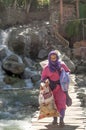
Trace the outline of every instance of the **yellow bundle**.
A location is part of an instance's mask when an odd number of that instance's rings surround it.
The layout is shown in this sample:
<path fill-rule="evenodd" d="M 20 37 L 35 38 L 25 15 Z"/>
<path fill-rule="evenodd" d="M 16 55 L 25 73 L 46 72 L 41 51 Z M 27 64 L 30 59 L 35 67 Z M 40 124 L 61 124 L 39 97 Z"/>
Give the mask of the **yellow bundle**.
<path fill-rule="evenodd" d="M 40 85 L 39 100 L 39 112 L 40 110 L 38 119 L 41 119 L 47 117 L 55 117 L 60 116 L 59 112 L 58 112 L 55 104 L 53 95 L 51 90 L 49 86 L 49 82 L 47 79 L 45 83 L 43 81 Z"/>

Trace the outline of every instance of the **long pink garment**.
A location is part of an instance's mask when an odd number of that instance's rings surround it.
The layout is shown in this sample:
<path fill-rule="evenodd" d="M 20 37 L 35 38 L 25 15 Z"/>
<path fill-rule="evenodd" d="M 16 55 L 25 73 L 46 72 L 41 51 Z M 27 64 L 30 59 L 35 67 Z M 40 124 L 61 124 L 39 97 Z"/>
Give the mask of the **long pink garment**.
<path fill-rule="evenodd" d="M 62 90 L 60 85 L 56 85 L 58 86 L 53 90 L 53 94 L 57 108 L 57 109 L 59 112 L 63 109 L 66 109 L 66 96 L 64 92 Z M 43 70 L 42 72 L 41 79 L 44 79 L 49 77 L 52 81 L 56 81 L 59 80 L 59 73 L 57 72 L 51 72 L 48 67 L 47 65 Z M 61 64 L 61 65 L 66 71 L 70 72 L 69 68 L 64 64 Z"/>

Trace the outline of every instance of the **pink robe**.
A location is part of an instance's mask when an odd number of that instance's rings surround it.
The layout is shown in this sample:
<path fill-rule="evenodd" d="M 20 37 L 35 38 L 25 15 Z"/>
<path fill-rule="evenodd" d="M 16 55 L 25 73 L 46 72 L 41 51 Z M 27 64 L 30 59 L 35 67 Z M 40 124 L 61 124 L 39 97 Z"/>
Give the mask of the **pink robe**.
<path fill-rule="evenodd" d="M 66 93 L 65 95 L 64 90 L 63 92 L 60 85 L 57 85 L 55 89 L 53 90 L 53 94 L 55 101 L 57 109 L 59 112 L 63 109 L 66 109 Z M 48 77 L 53 81 L 58 81 L 59 79 L 59 75 L 58 71 L 56 72 L 51 72 L 49 69 L 48 65 L 46 66 L 45 67 L 42 72 L 41 79 L 44 79 Z M 70 72 L 69 68 L 63 63 L 62 62 L 61 67 L 62 67 L 68 72 Z"/>

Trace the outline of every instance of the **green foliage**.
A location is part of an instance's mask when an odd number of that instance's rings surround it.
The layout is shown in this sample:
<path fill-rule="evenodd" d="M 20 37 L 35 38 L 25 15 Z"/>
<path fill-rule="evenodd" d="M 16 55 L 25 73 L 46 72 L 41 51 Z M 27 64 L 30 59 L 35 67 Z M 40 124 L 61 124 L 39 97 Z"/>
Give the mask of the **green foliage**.
<path fill-rule="evenodd" d="M 78 36 L 80 33 L 82 26 L 82 21 L 81 21 L 77 19 L 77 20 L 69 22 L 68 23 L 65 29 L 65 31 L 67 35 L 69 38 L 74 36 Z M 80 18 L 86 18 L 86 4 L 84 3 L 85 4 L 81 3 L 80 2 L 79 8 Z M 84 23 L 86 23 L 85 21 L 84 19 Z"/>
<path fill-rule="evenodd" d="M 80 3 L 79 7 L 80 17 L 81 18 L 86 18 L 86 4 L 84 4 Z"/>
<path fill-rule="evenodd" d="M 15 0 L 3 0 L 2 3 L 6 6 L 11 6 L 14 1 Z"/>
<path fill-rule="evenodd" d="M 49 5 L 49 0 L 38 0 L 38 4 L 43 5 Z"/>
<path fill-rule="evenodd" d="M 28 3 L 31 1 L 29 0 L 2 0 L 4 1 L 0 0 L 0 2 L 1 2 L 6 6 L 13 6 L 14 2 L 16 1 L 17 2 L 17 6 L 20 7 L 24 7 L 25 3 L 29 4 Z M 32 0 L 32 4 L 31 5 L 35 7 L 35 8 L 44 6 L 49 5 L 49 0 Z"/>
<path fill-rule="evenodd" d="M 37 8 L 38 6 L 38 0 L 33 0 L 31 6 L 33 8 Z"/>
<path fill-rule="evenodd" d="M 79 21 L 81 20 L 78 20 L 74 21 L 68 22 L 67 27 L 66 25 L 65 32 L 66 32 L 68 37 L 71 38 L 69 37 L 77 36 L 79 34 L 81 22 Z"/>
<path fill-rule="evenodd" d="M 41 8 L 49 5 L 49 0 L 33 0 L 32 2 L 32 6 L 36 8 Z"/>

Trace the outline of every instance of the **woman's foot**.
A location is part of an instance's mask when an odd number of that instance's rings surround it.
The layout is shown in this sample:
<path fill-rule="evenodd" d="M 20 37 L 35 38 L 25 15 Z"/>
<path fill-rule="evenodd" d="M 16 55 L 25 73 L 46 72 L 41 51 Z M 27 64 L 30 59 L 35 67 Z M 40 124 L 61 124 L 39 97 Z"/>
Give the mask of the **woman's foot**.
<path fill-rule="evenodd" d="M 65 125 L 64 121 L 60 121 L 59 125 L 62 127 Z"/>
<path fill-rule="evenodd" d="M 53 120 L 52 125 L 54 125 L 58 124 L 57 121 L 57 117 L 54 117 Z"/>
<path fill-rule="evenodd" d="M 58 124 L 57 121 L 53 121 L 52 124 L 53 125 L 57 125 Z"/>

